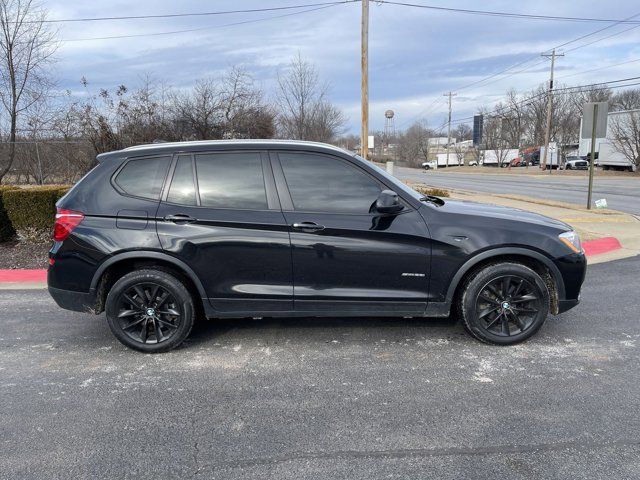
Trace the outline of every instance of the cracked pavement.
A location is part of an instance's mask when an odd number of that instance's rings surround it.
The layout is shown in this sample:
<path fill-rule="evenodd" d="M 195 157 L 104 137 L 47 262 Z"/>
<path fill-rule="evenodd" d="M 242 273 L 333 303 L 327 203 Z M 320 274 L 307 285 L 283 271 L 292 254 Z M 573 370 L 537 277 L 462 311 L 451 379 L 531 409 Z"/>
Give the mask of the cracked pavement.
<path fill-rule="evenodd" d="M 380 478 L 542 478 L 637 479 L 640 475 L 640 385 L 637 380 L 640 355 L 640 322 L 638 311 L 640 257 L 590 266 L 580 306 L 558 317 L 550 317 L 540 333 L 529 342 L 513 347 L 488 347 L 469 338 L 460 325 L 450 320 L 418 319 L 243 319 L 199 324 L 183 347 L 167 354 L 145 355 L 126 349 L 111 336 L 104 317 L 59 310 L 44 290 L 0 291 L 0 479 L 83 478 L 363 479 Z"/>

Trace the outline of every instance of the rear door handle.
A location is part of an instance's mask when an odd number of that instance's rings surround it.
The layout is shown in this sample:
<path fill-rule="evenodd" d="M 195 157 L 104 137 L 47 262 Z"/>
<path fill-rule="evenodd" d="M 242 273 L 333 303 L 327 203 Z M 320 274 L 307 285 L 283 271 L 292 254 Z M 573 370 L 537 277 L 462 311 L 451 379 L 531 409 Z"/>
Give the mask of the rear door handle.
<path fill-rule="evenodd" d="M 192 223 L 198 220 L 197 219 L 188 215 L 184 214 L 177 214 L 173 215 L 168 215 L 164 217 L 164 220 L 178 224 L 181 224 Z"/>
<path fill-rule="evenodd" d="M 295 229 L 296 229 L 308 232 L 316 231 L 320 231 L 324 229 L 325 227 L 314 222 L 310 222 L 307 221 L 303 222 L 295 223 L 291 226 Z"/>

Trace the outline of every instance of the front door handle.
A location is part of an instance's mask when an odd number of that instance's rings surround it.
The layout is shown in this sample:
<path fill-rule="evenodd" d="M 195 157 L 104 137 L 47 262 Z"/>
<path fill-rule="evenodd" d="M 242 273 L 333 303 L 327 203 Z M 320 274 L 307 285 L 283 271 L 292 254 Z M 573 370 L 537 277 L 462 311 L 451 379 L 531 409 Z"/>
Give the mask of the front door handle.
<path fill-rule="evenodd" d="M 305 221 L 305 222 L 294 223 L 292 226 L 295 229 L 301 230 L 306 232 L 310 232 L 319 231 L 323 230 L 325 227 L 314 222 Z"/>
<path fill-rule="evenodd" d="M 184 214 L 176 214 L 174 215 L 168 215 L 164 217 L 164 221 L 172 222 L 177 224 L 181 224 L 192 223 L 196 221 L 197 221 L 197 219 L 188 215 Z"/>

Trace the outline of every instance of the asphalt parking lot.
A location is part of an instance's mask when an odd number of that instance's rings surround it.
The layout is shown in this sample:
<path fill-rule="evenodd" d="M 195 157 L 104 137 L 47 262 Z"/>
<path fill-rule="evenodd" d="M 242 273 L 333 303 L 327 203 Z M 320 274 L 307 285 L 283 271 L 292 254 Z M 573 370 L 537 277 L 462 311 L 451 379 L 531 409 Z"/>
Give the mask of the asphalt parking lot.
<path fill-rule="evenodd" d="M 640 257 L 590 267 L 580 307 L 549 321 L 535 339 L 519 346 L 502 348 L 482 345 L 465 335 L 460 325 L 450 320 L 372 319 L 329 319 L 245 320 L 200 324 L 184 347 L 165 355 L 143 355 L 126 349 L 113 339 L 103 318 L 59 310 L 44 290 L 0 291 L 0 479 L 83 478 L 165 478 L 284 479 L 463 478 L 640 479 L 640 320 L 638 310 Z"/>

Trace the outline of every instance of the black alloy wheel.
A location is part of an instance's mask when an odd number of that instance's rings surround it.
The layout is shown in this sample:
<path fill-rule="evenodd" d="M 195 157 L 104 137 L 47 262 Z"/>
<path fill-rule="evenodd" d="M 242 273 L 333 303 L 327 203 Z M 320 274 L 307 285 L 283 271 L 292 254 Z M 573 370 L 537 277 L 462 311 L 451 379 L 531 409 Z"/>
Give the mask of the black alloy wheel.
<path fill-rule="evenodd" d="M 182 320 L 182 314 L 180 305 L 169 291 L 157 284 L 151 283 L 140 283 L 134 285 L 122 293 L 119 298 L 118 319 L 122 330 L 133 340 L 144 344 L 151 343 L 159 343 L 169 340 L 177 331 Z"/>
<path fill-rule="evenodd" d="M 164 270 L 150 268 L 135 271 L 127 274 L 115 282 L 107 296 L 105 308 L 108 324 L 115 337 L 122 343 L 130 348 L 149 353 L 154 353 L 168 351 L 178 346 L 187 338 L 194 324 L 195 312 L 193 297 L 181 280 L 171 273 Z"/>
<path fill-rule="evenodd" d="M 541 299 L 536 287 L 524 278 L 510 275 L 506 275 L 492 280 L 481 289 L 476 298 L 476 312 L 478 319 L 482 321 L 485 330 L 499 336 L 510 336 L 523 333 L 533 325 L 536 316 L 540 311 L 540 305 Z"/>
<path fill-rule="evenodd" d="M 550 306 L 550 297 L 549 290 L 545 282 L 537 272 L 522 264 L 510 262 L 490 264 L 475 272 L 466 280 L 458 299 L 456 307 L 468 332 L 476 338 L 486 343 L 501 345 L 514 344 L 525 340 L 537 332 L 545 322 Z"/>

